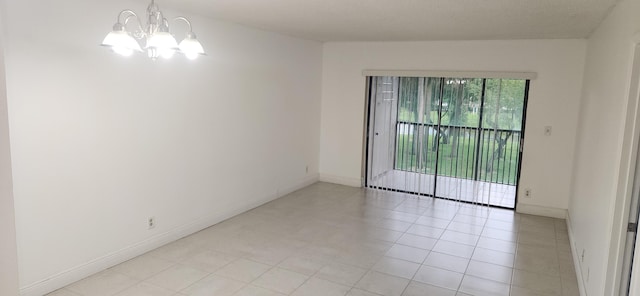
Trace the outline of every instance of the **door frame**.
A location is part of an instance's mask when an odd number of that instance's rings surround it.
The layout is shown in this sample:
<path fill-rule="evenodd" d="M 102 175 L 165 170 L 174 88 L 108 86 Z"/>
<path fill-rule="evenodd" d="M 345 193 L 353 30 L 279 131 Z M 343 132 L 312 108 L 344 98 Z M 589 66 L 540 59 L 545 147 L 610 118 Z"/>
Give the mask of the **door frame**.
<path fill-rule="evenodd" d="M 433 76 L 419 76 L 407 75 L 402 71 L 403 75 L 382 74 L 390 71 L 383 71 L 380 73 L 367 73 L 364 70 L 365 80 L 365 97 L 363 123 L 362 152 L 361 177 L 361 186 L 364 188 L 369 188 L 369 171 L 371 167 L 372 154 L 371 139 L 374 137 L 372 129 L 375 114 L 374 89 L 377 83 L 376 77 L 382 77 L 386 76 L 398 78 L 401 77 L 416 77 L 433 78 Z M 516 168 L 516 179 L 514 199 L 514 204 L 513 208 L 504 206 L 489 204 L 481 204 L 488 207 L 506 209 L 516 211 L 518 205 L 521 173 L 524 148 L 525 131 L 531 80 L 536 78 L 536 75 L 525 74 L 512 78 L 486 74 L 483 75 L 477 74 L 485 72 L 445 72 L 448 73 L 472 73 L 475 75 L 463 75 L 459 77 L 466 77 L 483 79 L 482 101 L 484 102 L 486 86 L 485 85 L 487 79 L 510 79 L 525 80 L 525 85 L 521 125 L 519 149 L 518 153 L 518 164 Z M 476 203 L 463 200 L 457 200 L 445 197 L 441 197 L 436 195 L 437 180 L 434 183 L 433 194 L 420 192 L 415 192 L 392 188 L 382 187 L 375 186 L 374 188 L 397 192 L 413 194 L 419 196 L 424 196 L 447 200 L 453 200 L 458 202 L 475 204 Z M 436 159 L 435 178 L 437 179 L 438 167 L 438 162 Z M 441 84 L 444 85 L 444 79 L 448 77 L 434 77 L 442 79 Z M 438 160 L 439 148 L 436 148 L 436 158 Z M 438 112 L 441 112 L 442 106 L 442 100 L 439 106 Z M 439 115 L 438 126 L 439 128 L 441 119 Z M 437 134 L 439 135 L 441 129 L 437 128 Z M 400 84 L 398 81 L 398 97 L 399 93 Z M 394 151 L 394 165 L 396 152 Z M 481 128 L 481 121 L 478 127 Z M 444 97 L 441 92 L 440 97 Z M 484 104 L 479 108 L 484 108 Z M 440 141 L 435 141 L 438 145 Z M 440 91 L 444 90 L 443 86 Z M 440 138 L 436 135 L 436 139 Z"/>
<path fill-rule="evenodd" d="M 624 251 L 626 244 L 627 225 L 629 221 L 629 213 L 633 190 L 633 186 L 640 138 L 640 89 L 640 32 L 632 38 L 631 51 L 631 65 L 628 71 L 627 94 L 627 104 L 620 163 L 618 174 L 619 175 L 612 217 L 610 221 L 611 229 L 605 284 L 605 295 L 619 295 L 622 278 L 622 270 L 624 258 Z M 632 266 L 636 270 L 636 274 L 631 277 L 637 276 L 640 269 L 640 260 L 635 260 Z M 585 296 L 584 281 L 579 286 L 581 294 Z M 631 293 L 640 287 L 633 287 L 633 281 Z M 640 248 L 636 248 L 635 253 L 639 254 Z"/>

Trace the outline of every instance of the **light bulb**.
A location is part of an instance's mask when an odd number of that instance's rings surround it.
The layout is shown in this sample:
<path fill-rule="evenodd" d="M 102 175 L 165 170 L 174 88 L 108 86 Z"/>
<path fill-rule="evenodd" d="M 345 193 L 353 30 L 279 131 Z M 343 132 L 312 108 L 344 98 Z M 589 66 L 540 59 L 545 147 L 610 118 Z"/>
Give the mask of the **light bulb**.
<path fill-rule="evenodd" d="M 179 45 L 180 50 L 187 58 L 192 60 L 197 58 L 198 55 L 203 55 L 204 51 L 201 44 L 197 40 L 192 32 L 191 32 L 187 34 L 187 36 Z"/>
<path fill-rule="evenodd" d="M 142 51 L 138 43 L 130 34 L 126 32 L 123 25 L 119 23 L 116 23 L 113 30 L 105 37 L 101 45 L 109 47 L 116 53 L 123 56 L 128 56 L 132 55 L 134 51 Z"/>

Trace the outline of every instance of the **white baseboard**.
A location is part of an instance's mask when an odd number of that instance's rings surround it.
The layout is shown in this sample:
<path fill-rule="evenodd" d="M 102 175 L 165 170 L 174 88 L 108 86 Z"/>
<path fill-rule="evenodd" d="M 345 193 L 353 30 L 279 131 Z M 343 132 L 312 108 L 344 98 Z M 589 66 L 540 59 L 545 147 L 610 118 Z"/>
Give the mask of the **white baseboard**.
<path fill-rule="evenodd" d="M 304 178 L 298 182 L 297 181 L 295 185 L 289 186 L 285 186 L 281 188 L 279 188 L 277 193 L 275 194 L 279 197 L 281 197 L 308 186 L 313 184 L 319 181 L 319 174 L 315 173 L 316 174 L 311 174 L 307 177 Z"/>
<path fill-rule="evenodd" d="M 35 283 L 20 288 L 20 295 L 25 296 L 41 296 L 66 286 L 70 284 L 116 265 L 189 235 L 216 224 L 264 204 L 292 192 L 312 184 L 318 181 L 318 175 L 314 174 L 301 180 L 296 184 L 279 189 L 276 194 L 269 195 L 232 210 L 222 211 L 198 218 L 193 221 L 165 232 L 161 233 L 142 241 L 105 255 L 80 265 L 61 272 L 55 275 Z"/>
<path fill-rule="evenodd" d="M 547 207 L 541 206 L 518 203 L 516 207 L 516 212 L 524 214 L 529 214 L 533 215 L 549 217 L 563 219 L 567 219 L 567 210 L 565 209 Z"/>
<path fill-rule="evenodd" d="M 325 182 L 343 185 L 354 187 L 362 187 L 362 183 L 360 178 L 356 178 L 340 176 L 332 175 L 328 174 L 320 173 L 319 178 L 320 181 Z"/>
<path fill-rule="evenodd" d="M 576 248 L 572 226 L 570 216 L 567 212 L 566 220 L 571 251 L 573 259 L 575 272 L 577 277 L 578 286 L 580 295 L 583 296 L 587 295 L 582 274 L 582 270 L 580 264 L 580 260 L 578 257 L 578 250 L 574 248 Z"/>

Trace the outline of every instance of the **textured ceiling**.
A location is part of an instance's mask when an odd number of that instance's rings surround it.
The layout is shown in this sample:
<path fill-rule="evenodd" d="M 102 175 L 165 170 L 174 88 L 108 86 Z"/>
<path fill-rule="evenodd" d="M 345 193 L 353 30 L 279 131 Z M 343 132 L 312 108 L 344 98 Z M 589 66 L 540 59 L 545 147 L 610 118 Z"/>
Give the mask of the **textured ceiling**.
<path fill-rule="evenodd" d="M 155 0 L 161 6 L 199 14 L 256 28 L 319 41 L 406 41 L 429 40 L 533 39 L 560 38 L 587 38 L 618 0 Z"/>

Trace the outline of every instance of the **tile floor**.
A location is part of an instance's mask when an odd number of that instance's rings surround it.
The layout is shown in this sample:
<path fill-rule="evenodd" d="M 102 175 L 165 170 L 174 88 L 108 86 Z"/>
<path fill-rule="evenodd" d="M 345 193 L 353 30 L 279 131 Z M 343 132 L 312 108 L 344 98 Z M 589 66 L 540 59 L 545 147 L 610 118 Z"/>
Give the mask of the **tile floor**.
<path fill-rule="evenodd" d="M 150 295 L 236 295 L 240 296 L 283 295 L 348 295 L 352 296 L 401 295 L 407 296 L 444 295 L 579 295 L 564 220 L 517 214 L 507 210 L 488 208 L 428 198 L 421 199 L 408 195 L 322 183 L 317 183 L 308 187 L 68 286 L 49 295 L 53 296 Z"/>

